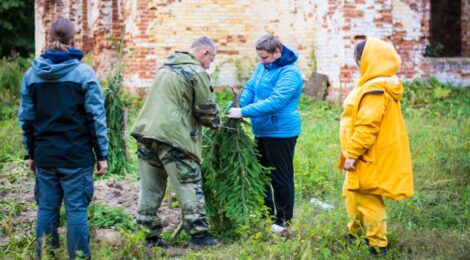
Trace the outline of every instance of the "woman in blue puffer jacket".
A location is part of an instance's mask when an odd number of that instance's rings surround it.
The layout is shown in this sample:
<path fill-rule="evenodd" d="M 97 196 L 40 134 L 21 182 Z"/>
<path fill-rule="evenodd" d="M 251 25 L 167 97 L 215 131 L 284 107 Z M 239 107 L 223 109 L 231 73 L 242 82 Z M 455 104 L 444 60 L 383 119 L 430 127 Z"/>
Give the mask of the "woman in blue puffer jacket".
<path fill-rule="evenodd" d="M 259 39 L 256 45 L 257 53 L 261 61 L 256 68 L 251 78 L 245 86 L 240 98 L 241 108 L 231 108 L 227 117 L 232 118 L 250 117 L 253 133 L 256 139 L 257 147 L 261 155 L 260 161 L 262 165 L 275 168 L 271 174 L 272 181 L 271 186 L 267 187 L 265 203 L 271 211 L 271 215 L 275 216 L 275 221 L 272 227 L 272 231 L 278 233 L 285 233 L 286 228 L 293 216 L 294 199 L 293 157 L 297 138 L 301 131 L 301 122 L 298 107 L 299 99 L 301 95 L 303 82 L 300 71 L 294 62 L 299 58 L 294 51 L 283 45 L 275 36 L 265 35 Z"/>

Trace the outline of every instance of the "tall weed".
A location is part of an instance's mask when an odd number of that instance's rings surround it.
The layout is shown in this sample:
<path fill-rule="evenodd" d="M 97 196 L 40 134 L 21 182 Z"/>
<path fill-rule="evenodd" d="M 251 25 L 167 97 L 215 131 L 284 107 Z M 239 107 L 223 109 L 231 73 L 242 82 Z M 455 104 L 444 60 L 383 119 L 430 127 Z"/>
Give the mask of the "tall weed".
<path fill-rule="evenodd" d="M 11 119 L 0 121 L 0 171 L 6 162 L 12 162 L 22 160 L 22 157 L 26 154 L 22 146 L 22 139 L 21 130 L 19 124 L 16 120 Z"/>
<path fill-rule="evenodd" d="M 16 58 L 4 58 L 0 59 L 0 120 L 2 120 L 15 117 L 17 113 L 19 104 L 21 82 L 24 74 L 31 64 L 31 58 L 26 58 L 18 57 Z"/>
<path fill-rule="evenodd" d="M 127 110 L 123 101 L 122 70 L 123 68 L 121 63 L 122 57 L 122 42 L 119 48 L 119 61 L 116 67 L 115 66 L 110 74 L 109 72 L 105 85 L 105 104 L 107 117 L 107 121 L 109 141 L 109 148 L 108 157 L 109 165 L 108 172 L 117 175 L 126 175 L 129 171 L 129 156 L 127 138 Z"/>

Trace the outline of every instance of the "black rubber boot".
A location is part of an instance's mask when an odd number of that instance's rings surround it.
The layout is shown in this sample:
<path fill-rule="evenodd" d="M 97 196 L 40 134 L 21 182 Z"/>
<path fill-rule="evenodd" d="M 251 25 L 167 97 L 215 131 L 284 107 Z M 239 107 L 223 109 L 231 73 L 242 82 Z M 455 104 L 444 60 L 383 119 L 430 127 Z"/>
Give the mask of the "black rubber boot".
<path fill-rule="evenodd" d="M 369 246 L 369 250 L 371 254 L 371 255 L 378 256 L 383 256 L 387 255 L 388 251 L 388 248 L 386 247 L 377 247 Z"/>
<path fill-rule="evenodd" d="M 346 243 L 346 244 L 349 248 L 349 246 L 353 246 L 356 242 L 354 242 L 358 239 L 360 239 L 356 236 L 351 234 L 349 234 L 345 237 Z"/>
<path fill-rule="evenodd" d="M 200 237 L 194 236 L 193 235 L 192 239 L 189 244 L 191 247 L 195 247 L 210 246 L 216 245 L 220 242 L 218 240 L 213 238 L 210 234 L 205 234 Z"/>
<path fill-rule="evenodd" d="M 371 246 L 368 239 L 366 238 L 365 240 L 369 248 L 371 255 L 378 256 L 383 256 L 387 255 L 388 251 L 388 248 L 386 247 L 381 247 Z"/>
<path fill-rule="evenodd" d="M 153 237 L 145 240 L 146 242 L 146 247 L 150 247 L 148 248 L 155 247 L 163 247 L 161 248 L 167 247 L 167 245 L 165 241 L 159 237 Z"/>

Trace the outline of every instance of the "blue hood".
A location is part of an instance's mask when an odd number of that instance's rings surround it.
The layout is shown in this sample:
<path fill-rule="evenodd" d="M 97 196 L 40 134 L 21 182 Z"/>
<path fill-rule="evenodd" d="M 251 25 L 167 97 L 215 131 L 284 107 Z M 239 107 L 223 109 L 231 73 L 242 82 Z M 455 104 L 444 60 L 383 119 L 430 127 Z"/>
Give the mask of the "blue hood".
<path fill-rule="evenodd" d="M 298 54 L 294 51 L 288 48 L 287 46 L 283 45 L 282 54 L 279 58 L 270 64 L 265 66 L 267 70 L 268 69 L 269 70 L 282 67 L 293 63 L 298 59 Z"/>
<path fill-rule="evenodd" d="M 76 49 L 70 48 L 68 52 L 56 51 L 52 50 L 48 50 L 39 57 L 34 60 L 32 64 L 32 67 L 34 74 L 43 79 L 49 80 L 53 80 L 58 79 L 62 77 L 68 73 L 80 64 L 80 60 L 83 56 L 82 52 Z"/>
<path fill-rule="evenodd" d="M 42 57 L 46 59 L 50 59 L 53 63 L 61 63 L 65 61 L 67 61 L 71 59 L 76 59 L 81 60 L 83 56 L 83 52 L 77 49 L 73 48 L 69 48 L 67 52 L 53 50 L 49 49 L 44 52 L 41 56 Z"/>

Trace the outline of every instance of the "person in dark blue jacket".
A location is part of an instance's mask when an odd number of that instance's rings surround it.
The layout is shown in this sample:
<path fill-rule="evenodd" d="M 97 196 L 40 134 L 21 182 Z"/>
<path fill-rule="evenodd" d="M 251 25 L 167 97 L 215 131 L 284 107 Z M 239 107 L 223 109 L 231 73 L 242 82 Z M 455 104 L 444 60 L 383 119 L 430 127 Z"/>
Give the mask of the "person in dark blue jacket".
<path fill-rule="evenodd" d="M 75 33 L 74 24 L 65 18 L 60 18 L 52 22 L 49 36 L 50 44 L 47 50 L 32 62 L 32 67 L 25 73 L 22 83 L 19 119 L 23 134 L 23 142 L 29 157 L 29 169 L 36 175 L 35 196 L 38 205 L 36 235 L 38 258 L 41 258 L 41 248 L 44 243 L 53 248 L 59 247 L 58 229 L 61 203 L 64 202 L 66 211 L 67 233 L 67 244 L 69 256 L 72 260 L 79 250 L 86 259 L 90 257 L 89 241 L 90 237 L 87 216 L 87 208 L 92 199 L 93 191 L 93 174 L 95 162 L 97 161 L 97 176 L 103 175 L 107 168 L 107 153 L 108 145 L 105 108 L 101 89 L 97 78 L 92 68 L 80 61 L 83 55 L 81 51 L 70 47 Z"/>
<path fill-rule="evenodd" d="M 298 108 L 298 104 L 302 91 L 303 81 L 300 71 L 294 62 L 299 58 L 296 53 L 284 45 L 274 36 L 267 35 L 260 38 L 256 45 L 256 51 L 261 61 L 256 68 L 251 78 L 246 84 L 240 97 L 240 108 L 230 108 L 227 117 L 234 118 L 249 117 L 251 120 L 252 130 L 256 139 L 257 147 L 261 155 L 260 160 L 262 165 L 275 168 L 271 173 L 271 186 L 267 187 L 265 203 L 275 218 L 271 231 L 283 234 L 293 216 L 294 200 L 294 189 L 293 160 L 296 141 L 301 131 L 301 122 Z"/>

